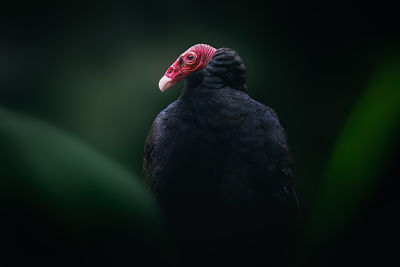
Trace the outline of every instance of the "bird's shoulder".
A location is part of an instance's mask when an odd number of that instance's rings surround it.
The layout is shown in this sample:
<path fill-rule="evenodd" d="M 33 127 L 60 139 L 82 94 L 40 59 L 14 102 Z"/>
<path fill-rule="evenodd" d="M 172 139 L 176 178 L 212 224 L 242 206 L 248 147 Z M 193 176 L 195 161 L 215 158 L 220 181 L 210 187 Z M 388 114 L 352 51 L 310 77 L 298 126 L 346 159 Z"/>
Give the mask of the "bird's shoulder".
<path fill-rule="evenodd" d="M 271 108 L 250 98 L 247 103 L 248 113 L 245 121 L 238 130 L 238 138 L 241 145 L 240 148 L 250 158 L 261 159 L 266 160 L 271 168 L 268 172 L 279 172 L 279 175 L 286 176 L 290 181 L 292 178 L 292 157 L 287 138 L 286 133 L 279 120 L 277 113 Z"/>
<path fill-rule="evenodd" d="M 179 99 L 169 105 L 163 110 L 159 113 L 153 122 L 148 137 L 148 139 L 154 140 L 158 140 L 165 135 L 166 132 L 170 131 L 174 131 L 181 128 L 180 127 L 184 121 L 190 119 L 191 115 L 190 111 L 182 101 Z"/>
<path fill-rule="evenodd" d="M 285 131 L 280 122 L 277 113 L 271 108 L 251 98 L 247 93 L 235 90 L 226 90 L 221 92 L 223 104 L 220 110 L 219 116 L 223 122 L 221 124 L 230 126 L 229 130 L 221 133 L 223 138 L 228 138 L 227 143 L 235 153 L 240 155 L 248 161 L 252 165 L 260 167 L 265 166 L 269 168 L 265 172 L 283 177 L 288 180 L 292 180 L 292 157 Z"/>
<path fill-rule="evenodd" d="M 190 110 L 186 111 L 187 107 L 178 99 L 172 103 L 158 114 L 153 123 L 148 134 L 145 142 L 142 173 L 144 181 L 151 189 L 156 189 L 157 178 L 168 166 L 168 160 L 171 160 L 174 152 L 181 143 L 184 142 L 185 136 L 185 132 L 188 132 L 190 128 L 189 122 Z"/>
<path fill-rule="evenodd" d="M 224 105 L 221 110 L 221 117 L 228 120 L 233 113 L 240 114 L 240 117 L 243 119 L 241 124 L 236 128 L 237 136 L 251 149 L 260 149 L 273 143 L 277 143 L 281 149 L 287 152 L 288 145 L 287 144 L 287 138 L 284 129 L 280 123 L 277 113 L 271 108 L 253 99 L 246 93 L 239 91 L 233 90 L 230 98 L 226 98 L 228 103 Z M 275 150 L 272 146 L 266 149 L 270 152 Z"/>
<path fill-rule="evenodd" d="M 193 113 L 199 126 L 207 130 L 219 133 L 229 139 L 231 133 L 235 137 L 241 139 L 249 149 L 261 149 L 265 144 L 265 142 L 274 140 L 283 146 L 287 146 L 286 141 L 286 136 L 283 128 L 280 123 L 276 112 L 271 108 L 253 99 L 245 92 L 226 87 L 215 91 L 211 94 L 198 97 L 193 103 Z"/>

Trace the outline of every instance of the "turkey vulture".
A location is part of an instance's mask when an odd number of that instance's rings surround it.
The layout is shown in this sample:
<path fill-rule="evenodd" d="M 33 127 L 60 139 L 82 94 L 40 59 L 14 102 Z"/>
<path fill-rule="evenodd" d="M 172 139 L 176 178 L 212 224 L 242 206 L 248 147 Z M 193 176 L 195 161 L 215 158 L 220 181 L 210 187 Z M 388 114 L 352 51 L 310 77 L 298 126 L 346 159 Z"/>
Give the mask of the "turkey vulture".
<path fill-rule="evenodd" d="M 143 174 L 144 183 L 157 197 L 162 208 L 169 228 L 183 257 L 185 266 L 263 266 L 277 262 L 283 267 L 290 259 L 289 252 L 296 234 L 298 204 L 294 189 L 292 175 L 292 160 L 284 130 L 280 124 L 276 113 L 270 108 L 254 100 L 248 95 L 245 80 L 246 68 L 237 52 L 229 48 L 216 49 L 206 44 L 197 44 L 187 50 L 169 67 L 159 83 L 160 90 L 164 91 L 182 79 L 185 79 L 183 90 L 179 98 L 158 114 L 147 137 L 144 151 Z"/>

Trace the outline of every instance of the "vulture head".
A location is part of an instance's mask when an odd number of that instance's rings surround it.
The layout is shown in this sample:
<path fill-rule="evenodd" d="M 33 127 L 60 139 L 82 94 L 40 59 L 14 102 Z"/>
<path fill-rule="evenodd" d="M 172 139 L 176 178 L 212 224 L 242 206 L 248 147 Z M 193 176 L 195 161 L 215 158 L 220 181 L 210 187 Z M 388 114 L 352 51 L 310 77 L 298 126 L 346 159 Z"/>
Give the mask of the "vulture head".
<path fill-rule="evenodd" d="M 235 89 L 247 92 L 247 89 L 245 83 L 245 75 L 246 69 L 240 57 L 235 50 L 228 48 L 221 48 L 217 49 L 207 44 L 196 44 L 180 55 L 177 59 L 167 70 L 159 82 L 159 89 L 163 92 L 181 80 L 192 76 L 191 74 L 202 72 L 202 78 L 205 78 L 205 82 L 209 87 L 218 88 L 229 86 Z"/>

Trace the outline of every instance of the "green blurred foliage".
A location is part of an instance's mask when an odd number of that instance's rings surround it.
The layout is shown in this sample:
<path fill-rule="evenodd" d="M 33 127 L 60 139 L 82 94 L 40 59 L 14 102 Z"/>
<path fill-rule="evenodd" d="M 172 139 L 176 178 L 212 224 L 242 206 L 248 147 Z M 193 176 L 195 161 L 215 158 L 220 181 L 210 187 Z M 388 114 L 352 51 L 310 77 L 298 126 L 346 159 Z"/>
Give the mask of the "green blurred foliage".
<path fill-rule="evenodd" d="M 400 128 L 400 58 L 395 55 L 386 60 L 378 69 L 367 86 L 365 91 L 353 109 L 342 130 L 334 148 L 325 176 L 322 181 L 315 204 L 315 209 L 310 220 L 309 230 L 318 235 L 331 235 L 347 225 L 366 208 L 362 207 L 372 192 L 381 187 L 381 175 L 387 162 L 395 147 Z"/>
<path fill-rule="evenodd" d="M 1 147 L 0 162 L 0 189 L 1 199 L 0 204 L 2 228 L 1 232 L 3 249 L 1 254 L 0 265 L 11 266 L 30 263 L 50 265 L 57 261 L 57 265 L 69 266 L 116 265 L 127 266 L 146 261 L 146 265 L 152 266 L 172 264 L 173 250 L 167 238 L 157 206 L 152 196 L 142 188 L 140 181 L 130 173 L 84 144 L 62 132 L 37 120 L 0 109 L 0 143 Z"/>

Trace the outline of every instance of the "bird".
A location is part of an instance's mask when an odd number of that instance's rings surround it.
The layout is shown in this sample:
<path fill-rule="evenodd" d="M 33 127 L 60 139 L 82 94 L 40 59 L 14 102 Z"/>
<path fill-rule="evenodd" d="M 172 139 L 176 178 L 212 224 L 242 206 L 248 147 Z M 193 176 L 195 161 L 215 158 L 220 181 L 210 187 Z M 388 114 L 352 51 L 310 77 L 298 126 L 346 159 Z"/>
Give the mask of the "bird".
<path fill-rule="evenodd" d="M 297 234 L 299 205 L 294 186 L 292 156 L 287 140 L 286 134 L 274 110 L 256 101 L 249 96 L 246 81 L 246 68 L 239 54 L 232 48 L 215 48 L 206 44 L 196 44 L 181 54 L 167 70 L 159 82 L 159 89 L 163 92 L 181 80 L 185 80 L 182 92 L 178 99 L 162 110 L 154 120 L 145 142 L 142 173 L 144 184 L 156 197 L 162 210 L 168 228 L 182 257 L 185 266 L 266 266 L 277 263 L 283 266 L 290 263 Z"/>

